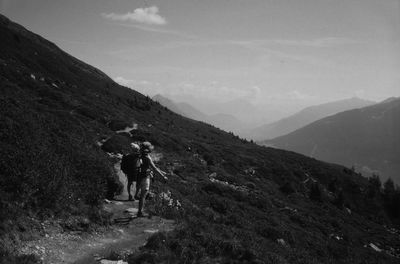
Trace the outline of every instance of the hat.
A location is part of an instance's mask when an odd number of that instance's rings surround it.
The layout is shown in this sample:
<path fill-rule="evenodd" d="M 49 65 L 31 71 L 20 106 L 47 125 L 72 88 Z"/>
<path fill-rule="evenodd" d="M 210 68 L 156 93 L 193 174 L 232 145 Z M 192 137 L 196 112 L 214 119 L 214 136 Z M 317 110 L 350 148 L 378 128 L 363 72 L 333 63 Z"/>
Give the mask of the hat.
<path fill-rule="evenodd" d="M 142 143 L 141 146 L 141 151 L 145 153 L 150 153 L 154 148 L 154 147 L 150 142 L 146 141 Z"/>
<path fill-rule="evenodd" d="M 139 151 L 140 150 L 140 146 L 139 145 L 135 143 L 131 143 L 130 145 L 132 148 L 133 149 Z"/>

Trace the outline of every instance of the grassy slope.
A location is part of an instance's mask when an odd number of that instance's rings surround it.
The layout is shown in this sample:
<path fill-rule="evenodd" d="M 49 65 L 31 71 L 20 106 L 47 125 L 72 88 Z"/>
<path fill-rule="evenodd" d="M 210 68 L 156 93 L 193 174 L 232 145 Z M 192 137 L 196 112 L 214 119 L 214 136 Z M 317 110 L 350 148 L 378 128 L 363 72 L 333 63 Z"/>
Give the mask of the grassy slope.
<path fill-rule="evenodd" d="M 95 209 L 102 198 L 115 192 L 118 188 L 112 168 L 112 160 L 95 144 L 99 140 L 111 136 L 112 140 L 102 147 L 110 152 L 123 152 L 130 141 L 144 139 L 151 140 L 164 155 L 160 166 L 175 173 L 167 184 L 155 183 L 155 192 L 170 190 L 174 201 L 179 200 L 182 205 L 179 209 L 165 205 L 165 200 L 157 197 L 150 208 L 157 213 L 178 219 L 182 222 L 181 227 L 166 238 L 162 234 L 154 237 L 139 256 L 130 256 L 132 260 L 160 261 L 161 259 L 174 261 L 197 260 L 205 263 L 223 261 L 254 262 L 258 260 L 280 263 L 356 262 L 359 258 L 372 263 L 378 260 L 390 263 L 394 259 L 363 246 L 371 242 L 380 243 L 381 247 L 400 247 L 398 240 L 384 229 L 381 223 L 388 220 L 384 214 L 379 199 L 365 200 L 366 180 L 342 167 L 324 163 L 293 153 L 256 146 L 206 124 L 181 117 L 134 91 L 120 86 L 99 71 L 66 54 L 50 43 L 4 18 L 0 18 L 1 51 L 0 56 L 0 144 L 1 240 L 3 248 L 21 239 L 30 239 L 41 231 L 36 219 L 52 217 L 63 218 L 79 217 L 75 224 L 65 223 L 66 228 L 86 228 L 87 220 L 98 223 L 102 213 Z M 116 136 L 114 131 L 134 122 L 140 125 L 132 137 L 125 135 Z M 317 188 L 322 193 L 309 200 L 310 186 L 303 182 L 310 176 L 318 181 Z M 341 189 L 344 194 L 345 205 L 353 210 L 352 214 L 333 204 Z M 218 180 L 227 184 L 210 181 L 208 176 L 215 172 Z M 342 236 L 341 240 L 333 239 L 332 234 Z M 284 239 L 285 245 L 278 244 L 276 239 Z M 327 192 L 325 186 L 330 186 L 332 193 Z"/>

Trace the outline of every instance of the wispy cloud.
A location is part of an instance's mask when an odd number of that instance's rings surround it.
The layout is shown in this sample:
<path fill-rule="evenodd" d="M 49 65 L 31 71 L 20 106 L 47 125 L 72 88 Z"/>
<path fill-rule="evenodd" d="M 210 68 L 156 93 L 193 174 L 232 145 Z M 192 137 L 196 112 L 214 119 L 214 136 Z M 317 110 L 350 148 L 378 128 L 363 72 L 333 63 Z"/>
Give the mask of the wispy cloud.
<path fill-rule="evenodd" d="M 167 24 L 167 20 L 159 14 L 159 10 L 157 6 L 150 6 L 152 7 L 138 8 L 133 11 L 134 12 L 129 12 L 124 14 L 108 13 L 102 13 L 102 16 L 107 19 L 109 19 L 115 21 L 128 21 L 135 22 L 152 25 L 163 25 Z"/>
<path fill-rule="evenodd" d="M 186 39 L 190 39 L 194 40 L 195 39 L 199 39 L 199 37 L 195 35 L 186 33 L 184 32 L 174 30 L 162 28 L 157 28 L 149 26 L 143 25 L 134 24 L 122 23 L 117 23 L 117 25 L 125 27 L 133 28 L 144 31 L 158 33 L 177 36 Z"/>
<path fill-rule="evenodd" d="M 316 48 L 333 47 L 345 45 L 359 44 L 363 41 L 348 38 L 338 37 L 322 37 L 324 38 L 306 39 L 261 39 L 239 40 L 230 40 L 229 43 L 239 45 L 250 47 L 258 47 L 275 45 L 286 46 L 293 46 L 312 47 Z"/>
<path fill-rule="evenodd" d="M 311 47 L 322 47 L 320 48 L 327 47 L 332 47 L 346 45 L 357 44 L 361 43 L 360 41 L 348 38 L 338 37 L 327 37 L 323 38 L 319 38 L 306 40 L 293 40 L 277 39 L 273 40 L 274 43 L 284 45 L 298 46 Z"/>
<path fill-rule="evenodd" d="M 141 80 L 127 79 L 121 76 L 118 76 L 114 78 L 114 81 L 120 84 L 121 85 L 128 86 L 128 87 L 136 85 L 140 85 L 144 86 L 149 85 L 159 86 L 159 83 L 156 83 L 145 80 Z"/>

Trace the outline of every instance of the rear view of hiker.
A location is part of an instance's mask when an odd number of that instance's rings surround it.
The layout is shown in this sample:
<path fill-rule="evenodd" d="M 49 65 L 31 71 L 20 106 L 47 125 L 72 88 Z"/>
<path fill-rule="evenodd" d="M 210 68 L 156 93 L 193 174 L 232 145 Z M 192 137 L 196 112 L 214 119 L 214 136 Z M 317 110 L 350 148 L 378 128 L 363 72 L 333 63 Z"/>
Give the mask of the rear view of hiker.
<path fill-rule="evenodd" d="M 136 181 L 138 176 L 141 163 L 140 154 L 140 147 L 136 144 L 132 143 L 131 145 L 132 149 L 132 152 L 127 155 L 124 155 L 121 162 L 121 169 L 127 176 L 128 181 L 127 186 L 127 190 L 129 198 L 127 199 L 132 200 L 131 189 L 132 183 Z M 136 193 L 137 195 L 138 186 L 138 182 L 136 185 Z"/>
<path fill-rule="evenodd" d="M 137 217 L 143 217 L 143 211 L 145 200 L 150 188 L 150 184 L 152 176 L 152 169 L 164 179 L 167 180 L 166 173 L 155 166 L 154 162 L 149 155 L 154 148 L 150 142 L 143 142 L 140 149 L 141 155 L 141 159 L 142 163 L 141 164 L 136 186 L 140 192 L 139 207 Z"/>

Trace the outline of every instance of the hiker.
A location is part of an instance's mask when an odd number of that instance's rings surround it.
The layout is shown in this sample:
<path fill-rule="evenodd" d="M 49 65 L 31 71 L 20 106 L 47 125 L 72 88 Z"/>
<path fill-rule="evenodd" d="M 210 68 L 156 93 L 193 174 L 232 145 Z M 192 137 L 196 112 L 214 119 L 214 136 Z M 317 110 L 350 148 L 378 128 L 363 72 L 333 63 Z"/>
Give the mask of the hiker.
<path fill-rule="evenodd" d="M 156 167 L 153 161 L 149 155 L 154 148 L 150 142 L 143 142 L 140 149 L 141 155 L 141 160 L 142 160 L 136 186 L 137 186 L 137 191 L 140 190 L 139 205 L 137 217 L 143 217 L 143 209 L 145 204 L 145 200 L 150 188 L 150 182 L 153 176 L 152 170 L 153 170 L 162 177 L 166 180 L 168 179 L 165 172 Z"/>
<path fill-rule="evenodd" d="M 131 142 L 132 152 L 126 155 L 122 158 L 121 165 L 121 170 L 126 174 L 128 182 L 127 184 L 128 200 L 133 200 L 131 193 L 131 187 L 134 181 L 138 182 L 137 181 L 138 176 L 141 163 L 140 154 L 140 149 L 139 145 L 132 143 Z M 138 188 L 138 184 L 137 182 L 136 184 L 136 190 L 135 197 L 137 196 Z"/>

